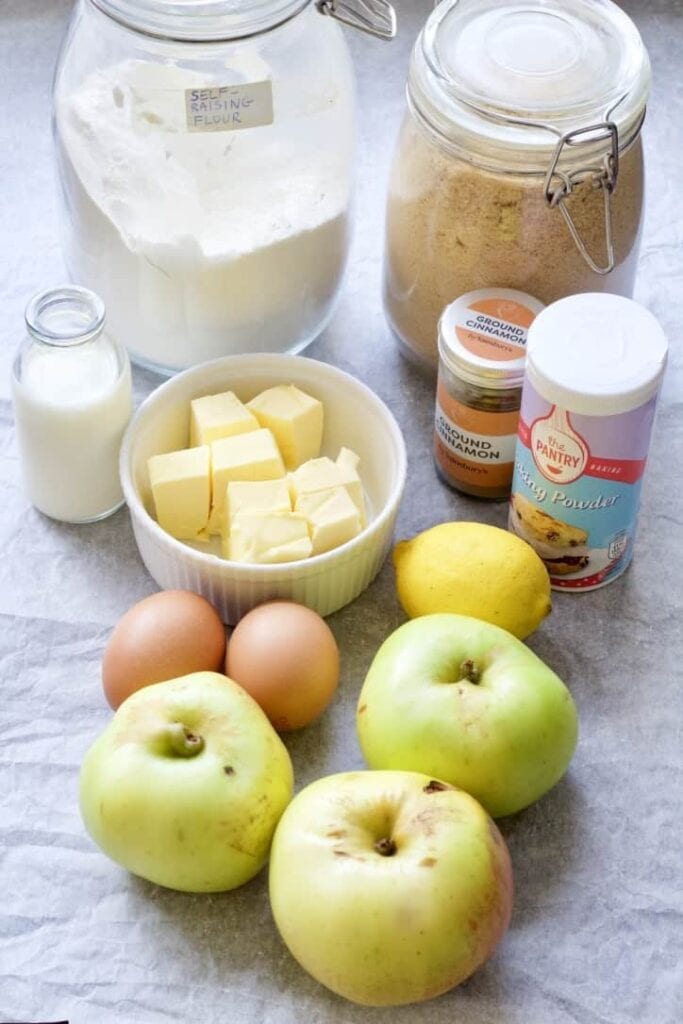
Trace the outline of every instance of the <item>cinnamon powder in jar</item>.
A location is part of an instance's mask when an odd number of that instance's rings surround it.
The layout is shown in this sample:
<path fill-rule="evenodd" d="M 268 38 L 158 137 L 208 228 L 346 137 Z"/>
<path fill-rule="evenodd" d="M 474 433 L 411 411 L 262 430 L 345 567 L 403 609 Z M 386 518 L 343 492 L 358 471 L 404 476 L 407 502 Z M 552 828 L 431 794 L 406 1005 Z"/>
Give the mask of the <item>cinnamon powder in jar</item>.
<path fill-rule="evenodd" d="M 434 427 L 433 454 L 437 474 L 447 485 L 472 496 L 492 500 L 506 499 L 510 492 L 526 354 L 527 330 L 544 305 L 533 297 L 515 290 L 493 288 L 477 290 L 462 296 L 444 310 L 438 329 L 439 366 Z"/>

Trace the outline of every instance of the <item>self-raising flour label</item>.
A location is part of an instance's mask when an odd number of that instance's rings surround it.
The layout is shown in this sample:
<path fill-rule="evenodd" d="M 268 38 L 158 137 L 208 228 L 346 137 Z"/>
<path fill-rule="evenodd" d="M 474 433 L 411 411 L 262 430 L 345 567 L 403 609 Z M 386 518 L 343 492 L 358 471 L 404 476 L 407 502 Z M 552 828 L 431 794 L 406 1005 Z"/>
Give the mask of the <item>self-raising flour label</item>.
<path fill-rule="evenodd" d="M 186 124 L 188 132 L 211 132 L 232 131 L 269 125 L 273 124 L 273 107 L 272 82 L 265 81 L 236 85 L 185 89 Z"/>
<path fill-rule="evenodd" d="M 657 396 L 637 408 L 614 416 L 582 416 L 543 399 L 527 379 L 524 389 L 518 431 L 509 520 L 510 529 L 532 545 L 544 561 L 555 589 L 584 590 L 602 586 L 621 574 L 631 561 L 638 508 Z"/>

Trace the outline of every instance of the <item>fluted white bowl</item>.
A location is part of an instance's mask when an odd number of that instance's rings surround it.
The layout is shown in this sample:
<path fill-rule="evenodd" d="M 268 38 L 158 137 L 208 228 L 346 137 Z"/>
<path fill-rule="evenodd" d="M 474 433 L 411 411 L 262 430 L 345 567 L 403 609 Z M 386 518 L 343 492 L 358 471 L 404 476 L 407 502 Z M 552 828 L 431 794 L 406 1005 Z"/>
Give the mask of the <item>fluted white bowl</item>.
<path fill-rule="evenodd" d="M 375 578 L 388 554 L 406 477 L 406 452 L 400 428 L 386 405 L 363 383 L 335 367 L 316 360 L 290 355 L 251 354 L 227 357 L 186 370 L 160 386 L 142 403 L 129 424 L 121 449 L 120 474 L 138 548 L 145 566 L 161 589 L 187 589 L 203 595 L 216 607 L 225 622 L 233 625 L 251 608 L 270 599 L 287 599 L 304 604 L 325 617 L 355 599 Z M 250 565 L 220 558 L 216 541 L 211 548 L 177 541 L 155 522 L 146 460 L 152 455 L 183 448 L 188 444 L 190 399 L 231 389 L 245 402 L 270 386 L 290 382 L 324 402 L 325 420 L 322 453 L 334 459 L 343 445 L 360 455 L 359 469 L 368 505 L 368 526 L 355 538 L 332 551 L 301 561 L 275 565 Z"/>

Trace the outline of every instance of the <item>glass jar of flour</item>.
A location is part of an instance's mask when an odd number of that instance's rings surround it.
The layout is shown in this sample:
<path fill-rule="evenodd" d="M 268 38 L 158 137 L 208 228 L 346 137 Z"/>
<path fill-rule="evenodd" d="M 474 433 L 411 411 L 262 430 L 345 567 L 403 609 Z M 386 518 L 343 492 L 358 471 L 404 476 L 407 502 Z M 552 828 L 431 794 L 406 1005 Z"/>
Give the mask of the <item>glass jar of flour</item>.
<path fill-rule="evenodd" d="M 650 83 L 650 65 L 640 35 L 629 17 L 612 0 L 442 0 L 429 18 L 413 49 L 408 81 L 408 108 L 395 155 L 388 197 L 385 275 L 385 305 L 389 322 L 403 350 L 426 366 L 437 366 L 437 323 L 442 310 L 460 294 L 483 288 L 511 288 L 532 294 L 546 304 L 573 293 L 603 291 L 632 295 L 643 208 L 643 162 L 640 135 Z"/>
<path fill-rule="evenodd" d="M 63 234 L 65 257 L 71 278 L 101 295 L 107 307 L 109 331 L 139 363 L 166 373 L 231 353 L 299 351 L 314 339 L 329 319 L 344 269 L 349 239 L 349 211 L 354 151 L 354 82 L 349 54 L 337 19 L 389 39 L 395 32 L 393 8 L 381 0 L 159 0 L 78 0 L 58 65 L 55 86 L 55 130 L 64 209 Z"/>

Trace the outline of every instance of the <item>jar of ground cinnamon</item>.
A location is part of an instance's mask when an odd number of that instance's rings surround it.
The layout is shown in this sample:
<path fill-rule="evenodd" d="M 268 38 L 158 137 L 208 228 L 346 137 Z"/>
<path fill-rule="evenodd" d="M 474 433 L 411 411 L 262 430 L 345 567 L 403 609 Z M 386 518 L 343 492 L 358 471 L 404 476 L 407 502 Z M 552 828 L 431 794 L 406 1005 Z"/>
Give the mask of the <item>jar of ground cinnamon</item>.
<path fill-rule="evenodd" d="M 517 429 L 525 367 L 527 330 L 544 305 L 533 297 L 511 289 L 492 288 L 478 290 L 462 296 L 446 308 L 439 322 L 438 334 L 439 366 L 435 416 L 433 450 L 436 472 L 449 486 L 475 497 L 498 500 L 509 496 L 513 474 Z"/>
<path fill-rule="evenodd" d="M 650 83 L 649 60 L 638 31 L 626 14 L 612 0 L 443 0 L 431 14 L 413 49 L 407 89 L 408 107 L 396 149 L 388 196 L 384 295 L 388 320 L 403 350 L 431 369 L 437 366 L 437 324 L 442 311 L 457 296 L 482 287 L 504 286 L 535 295 L 546 304 L 573 293 L 604 291 L 630 296 L 633 289 L 643 208 L 643 162 L 640 135 Z"/>

